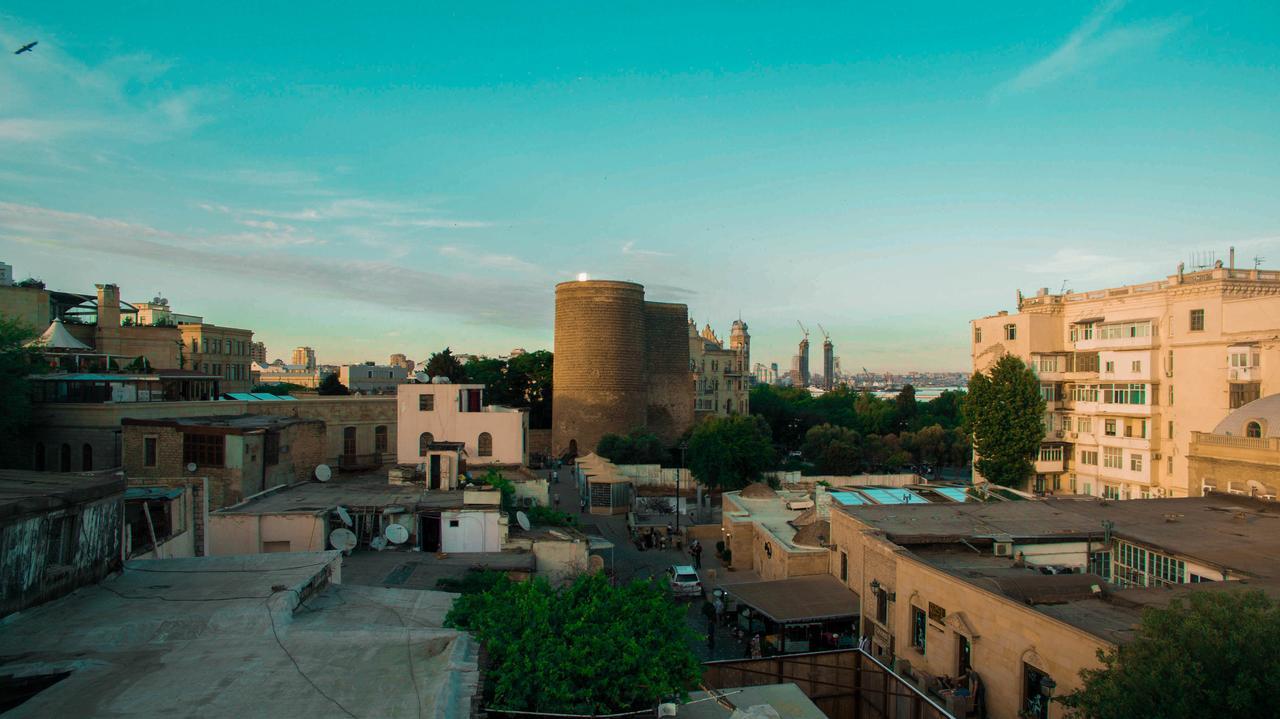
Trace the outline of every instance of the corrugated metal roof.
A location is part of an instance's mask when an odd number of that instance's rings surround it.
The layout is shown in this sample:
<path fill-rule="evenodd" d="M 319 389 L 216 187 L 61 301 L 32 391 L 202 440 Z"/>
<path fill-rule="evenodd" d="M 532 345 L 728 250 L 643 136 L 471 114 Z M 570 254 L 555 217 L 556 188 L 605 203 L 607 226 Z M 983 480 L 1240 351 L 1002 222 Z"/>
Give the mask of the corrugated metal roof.
<path fill-rule="evenodd" d="M 148 500 L 157 499 L 176 499 L 182 496 L 185 490 L 181 488 L 157 487 L 130 487 L 126 489 L 125 496 L 125 500 L 144 499 Z"/>

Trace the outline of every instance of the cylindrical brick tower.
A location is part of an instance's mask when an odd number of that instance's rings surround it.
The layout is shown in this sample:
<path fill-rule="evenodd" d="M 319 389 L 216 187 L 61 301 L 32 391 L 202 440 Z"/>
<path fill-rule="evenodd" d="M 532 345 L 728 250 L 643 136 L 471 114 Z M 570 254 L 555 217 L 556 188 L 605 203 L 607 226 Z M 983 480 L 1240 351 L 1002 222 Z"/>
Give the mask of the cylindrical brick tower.
<path fill-rule="evenodd" d="M 557 455 L 576 449 L 579 455 L 593 451 L 601 436 L 608 433 L 624 434 L 646 424 L 647 395 L 645 342 L 646 332 L 644 289 L 642 285 L 628 282 L 583 280 L 560 283 L 556 287 L 554 342 L 552 451 Z"/>

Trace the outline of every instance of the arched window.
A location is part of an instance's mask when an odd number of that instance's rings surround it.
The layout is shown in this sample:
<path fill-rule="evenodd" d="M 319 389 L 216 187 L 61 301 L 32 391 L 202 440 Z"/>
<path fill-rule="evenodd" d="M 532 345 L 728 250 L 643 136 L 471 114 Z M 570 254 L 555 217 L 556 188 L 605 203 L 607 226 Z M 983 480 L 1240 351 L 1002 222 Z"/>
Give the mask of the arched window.
<path fill-rule="evenodd" d="M 33 466 L 35 471 L 45 471 L 46 467 L 46 450 L 45 445 L 41 442 L 37 442 L 35 445 Z"/>
<path fill-rule="evenodd" d="M 344 456 L 353 457 L 357 454 L 357 428 L 353 426 L 343 428 L 343 452 Z"/>
<path fill-rule="evenodd" d="M 1256 421 L 1252 421 L 1246 424 L 1245 431 L 1246 437 L 1253 438 L 1262 438 L 1262 428 L 1260 423 Z"/>
<path fill-rule="evenodd" d="M 487 432 L 481 432 L 478 438 L 478 450 L 479 456 L 484 457 L 492 456 L 493 452 L 493 440 L 491 434 Z"/>
<path fill-rule="evenodd" d="M 384 425 L 375 426 L 374 434 L 375 444 L 375 452 L 380 454 L 386 452 L 388 447 L 388 438 L 387 427 Z"/>
<path fill-rule="evenodd" d="M 93 468 L 93 450 L 91 444 L 85 443 L 82 447 L 82 471 L 91 471 Z"/>
<path fill-rule="evenodd" d="M 71 448 L 69 444 L 63 443 L 60 448 L 60 462 L 59 464 L 61 472 L 71 472 Z"/>
<path fill-rule="evenodd" d="M 429 445 L 433 443 L 434 439 L 432 434 L 428 432 L 425 432 L 420 435 L 419 442 L 419 456 L 427 456 L 429 449 Z"/>

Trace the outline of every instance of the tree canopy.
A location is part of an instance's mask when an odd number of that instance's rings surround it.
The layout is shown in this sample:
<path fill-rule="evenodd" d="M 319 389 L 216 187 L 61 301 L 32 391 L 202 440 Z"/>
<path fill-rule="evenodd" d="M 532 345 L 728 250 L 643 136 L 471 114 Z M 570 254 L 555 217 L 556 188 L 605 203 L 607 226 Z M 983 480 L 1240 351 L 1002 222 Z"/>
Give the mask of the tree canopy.
<path fill-rule="evenodd" d="M 536 429 L 551 428 L 551 418 L 553 354 L 549 351 L 540 350 L 515 356 L 505 360 L 485 357 L 476 358 L 463 365 L 466 382 L 485 384 L 488 401 L 492 403 L 512 407 L 529 409 L 530 427 Z"/>
<path fill-rule="evenodd" d="M 321 380 L 317 388 L 317 394 L 327 396 L 332 396 L 347 395 L 350 393 L 348 388 L 340 382 L 338 375 L 330 373 L 324 376 Z"/>
<path fill-rule="evenodd" d="M 441 377 L 446 377 L 453 383 L 461 383 L 467 381 L 467 375 L 463 365 L 453 354 L 450 348 L 446 348 L 429 356 L 424 368 L 425 373 L 432 378 Z"/>
<path fill-rule="evenodd" d="M 492 663 L 486 684 L 489 706 L 507 710 L 591 714 L 651 708 L 661 700 L 685 696 L 701 677 L 701 668 L 690 648 L 684 608 L 672 602 L 663 589 L 651 581 L 637 581 L 616 587 L 601 573 L 579 575 L 571 584 L 556 590 L 540 577 L 528 582 L 514 582 L 504 577 L 490 579 L 494 583 L 487 590 L 458 597 L 448 615 L 445 624 L 470 631 L 483 644 Z"/>
<path fill-rule="evenodd" d="M 736 490 L 758 480 L 763 472 L 774 469 L 777 459 L 766 420 L 754 415 L 733 415 L 726 417 L 710 417 L 694 427 L 689 437 L 686 457 L 687 465 L 696 480 L 707 486 L 727 490 Z"/>
<path fill-rule="evenodd" d="M 25 343 L 37 337 L 35 330 L 13 319 L 0 316 L 0 462 L 6 467 L 17 461 L 17 438 L 26 428 L 30 420 L 31 402 L 29 375 L 45 371 L 39 351 L 26 347 Z"/>
<path fill-rule="evenodd" d="M 1167 608 L 1147 608 L 1133 640 L 1099 656 L 1103 667 L 1080 672 L 1084 686 L 1060 699 L 1072 716 L 1082 719 L 1128 719 L 1132 717 L 1175 719 L 1210 716 L 1259 717 L 1276 715 L 1275 689 L 1280 667 L 1280 605 L 1258 590 L 1203 588 L 1190 594 L 1186 601 L 1174 599 Z"/>
<path fill-rule="evenodd" d="M 977 456 L 975 467 L 988 481 L 1004 486 L 1020 486 L 1033 474 L 1035 458 L 1044 435 L 1043 420 L 1046 404 L 1040 393 L 1039 381 L 1034 372 L 1018 357 L 1007 354 L 998 360 L 987 373 L 975 373 L 970 380 L 966 412 Z"/>
<path fill-rule="evenodd" d="M 596 453 L 616 464 L 663 464 L 669 462 L 669 452 L 660 439 L 653 433 L 638 427 L 626 435 L 608 434 L 603 435 L 597 444 Z"/>

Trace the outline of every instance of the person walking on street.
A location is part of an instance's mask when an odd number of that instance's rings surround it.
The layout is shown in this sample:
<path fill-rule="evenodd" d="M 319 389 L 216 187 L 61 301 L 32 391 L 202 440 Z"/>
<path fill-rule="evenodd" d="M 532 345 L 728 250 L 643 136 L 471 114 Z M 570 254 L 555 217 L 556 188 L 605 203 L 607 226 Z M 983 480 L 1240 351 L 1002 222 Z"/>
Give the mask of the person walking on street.
<path fill-rule="evenodd" d="M 716 620 L 718 624 L 723 623 L 723 618 L 725 606 L 723 601 L 720 596 L 716 596 L 712 603 Z"/>
<path fill-rule="evenodd" d="M 693 559 L 695 568 L 701 568 L 701 558 L 702 548 L 699 542 L 696 539 L 690 549 Z"/>

